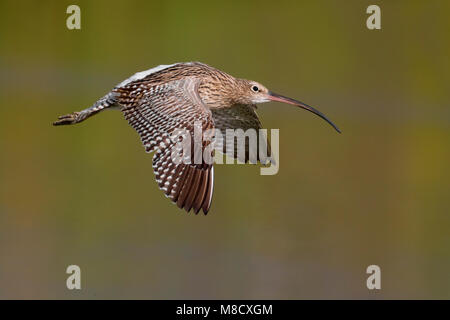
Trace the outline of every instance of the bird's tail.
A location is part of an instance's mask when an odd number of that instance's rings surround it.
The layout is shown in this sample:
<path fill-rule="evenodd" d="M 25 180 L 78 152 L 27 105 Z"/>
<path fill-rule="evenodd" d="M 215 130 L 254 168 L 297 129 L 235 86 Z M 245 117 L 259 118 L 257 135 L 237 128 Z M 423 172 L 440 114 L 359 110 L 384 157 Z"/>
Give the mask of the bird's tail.
<path fill-rule="evenodd" d="M 69 114 L 63 115 L 58 117 L 58 121 L 53 122 L 54 126 L 75 124 L 79 123 L 103 110 L 117 105 L 117 101 L 112 93 L 108 93 L 107 95 L 100 99 L 95 103 L 91 107 L 78 112 L 74 112 Z"/>

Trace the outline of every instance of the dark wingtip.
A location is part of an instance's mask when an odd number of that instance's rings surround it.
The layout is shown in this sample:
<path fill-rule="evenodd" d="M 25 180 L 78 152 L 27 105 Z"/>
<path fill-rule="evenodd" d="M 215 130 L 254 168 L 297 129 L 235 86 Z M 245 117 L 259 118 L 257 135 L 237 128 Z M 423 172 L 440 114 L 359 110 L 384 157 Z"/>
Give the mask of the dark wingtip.
<path fill-rule="evenodd" d="M 207 215 L 210 209 L 212 201 L 209 201 L 207 204 L 206 202 L 202 208 L 202 212 L 203 212 L 205 216 Z"/>

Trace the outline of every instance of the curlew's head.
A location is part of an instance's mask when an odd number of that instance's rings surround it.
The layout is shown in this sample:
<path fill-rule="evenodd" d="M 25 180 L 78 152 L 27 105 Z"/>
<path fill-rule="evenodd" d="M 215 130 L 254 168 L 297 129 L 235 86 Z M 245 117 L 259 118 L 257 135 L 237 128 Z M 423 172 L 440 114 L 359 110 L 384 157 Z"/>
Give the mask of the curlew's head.
<path fill-rule="evenodd" d="M 337 132 L 341 133 L 338 127 L 334 124 L 322 113 L 316 109 L 300 101 L 295 100 L 269 91 L 266 87 L 259 83 L 255 81 L 248 80 L 242 79 L 238 80 L 239 93 L 236 98 L 237 102 L 244 104 L 256 104 L 274 101 L 285 103 L 297 106 L 313 113 L 320 117 L 330 124 Z"/>

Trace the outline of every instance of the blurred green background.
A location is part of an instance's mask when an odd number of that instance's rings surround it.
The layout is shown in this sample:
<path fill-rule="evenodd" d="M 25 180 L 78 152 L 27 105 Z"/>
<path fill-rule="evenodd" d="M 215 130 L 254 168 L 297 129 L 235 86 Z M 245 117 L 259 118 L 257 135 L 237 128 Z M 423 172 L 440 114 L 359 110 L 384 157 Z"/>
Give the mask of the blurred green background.
<path fill-rule="evenodd" d="M 224 2 L 170 1 L 0 1 L 0 298 L 138 298 L 264 298 L 287 299 L 320 298 L 450 298 L 450 85 L 449 1 L 228 1 Z M 151 167 L 151 156 L 145 153 L 136 132 L 124 120 L 119 111 L 105 112 L 75 127 L 51 127 L 57 116 L 87 107 L 117 84 L 134 73 L 162 64 L 193 60 L 204 62 L 238 77 L 259 81 L 271 89 L 317 107 L 343 130 L 342 136 L 314 115 L 286 105 L 271 103 L 259 107 L 259 114 L 265 128 L 280 128 L 280 172 L 274 176 L 261 176 L 257 165 L 216 165 L 214 202 L 208 216 L 187 214 L 171 204 L 157 187 Z M 382 267 L 382 290 L 375 292 L 366 289 L 366 267 L 374 263 Z M 82 269 L 82 291 L 69 291 L 66 287 L 66 268 L 73 263 Z M 366 7 L 371 4 L 381 5 L 382 30 L 371 31 L 366 28 Z M 66 29 L 66 7 L 72 3 L 81 6 L 81 30 Z"/>

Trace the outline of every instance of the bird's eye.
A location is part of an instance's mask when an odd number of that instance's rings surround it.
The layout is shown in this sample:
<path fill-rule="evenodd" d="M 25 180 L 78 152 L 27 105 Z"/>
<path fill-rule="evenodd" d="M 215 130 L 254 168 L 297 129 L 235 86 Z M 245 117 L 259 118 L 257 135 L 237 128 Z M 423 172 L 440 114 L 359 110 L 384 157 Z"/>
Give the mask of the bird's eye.
<path fill-rule="evenodd" d="M 260 89 L 256 86 L 252 86 L 252 90 L 255 92 L 258 92 L 259 90 Z"/>

